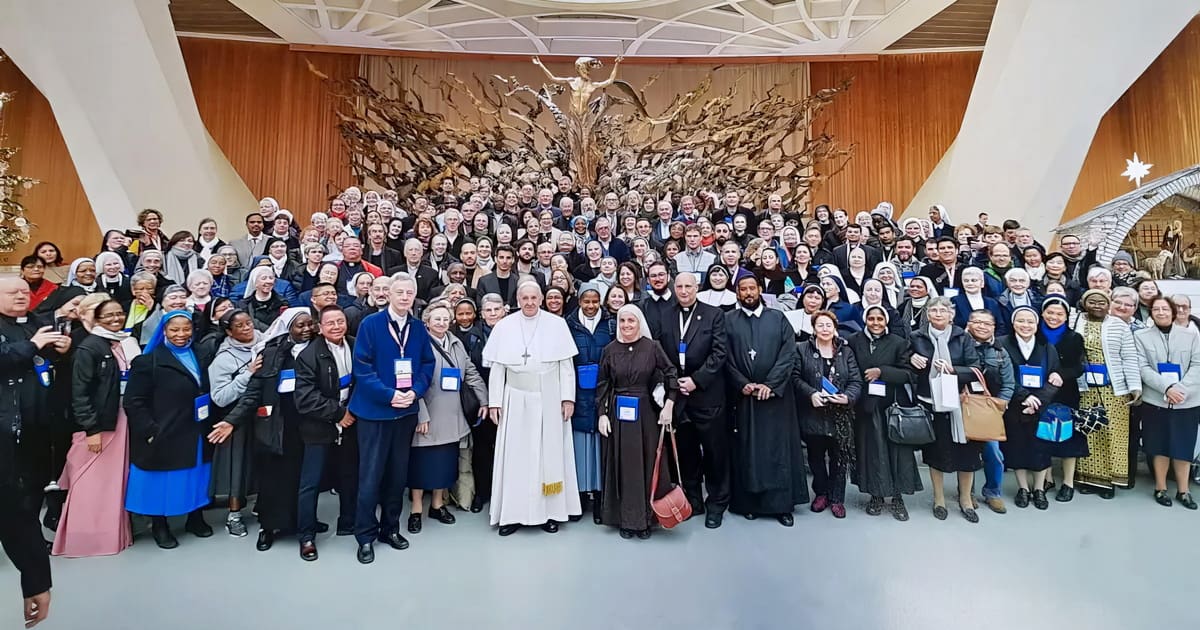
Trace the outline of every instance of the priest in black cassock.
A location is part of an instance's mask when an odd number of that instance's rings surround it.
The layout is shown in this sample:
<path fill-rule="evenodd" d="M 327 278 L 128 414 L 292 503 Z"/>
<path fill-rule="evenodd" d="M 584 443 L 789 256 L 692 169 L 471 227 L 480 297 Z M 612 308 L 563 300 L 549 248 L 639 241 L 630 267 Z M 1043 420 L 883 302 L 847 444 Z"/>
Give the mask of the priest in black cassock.
<path fill-rule="evenodd" d="M 749 272 L 741 271 L 736 280 L 738 307 L 725 316 L 731 412 L 733 428 L 732 495 L 730 511 L 752 520 L 761 515 L 774 516 L 783 526 L 793 526 L 793 507 L 809 501 L 791 374 L 796 360 L 796 349 L 792 329 L 781 311 L 766 308 L 762 301 L 759 280 Z"/>

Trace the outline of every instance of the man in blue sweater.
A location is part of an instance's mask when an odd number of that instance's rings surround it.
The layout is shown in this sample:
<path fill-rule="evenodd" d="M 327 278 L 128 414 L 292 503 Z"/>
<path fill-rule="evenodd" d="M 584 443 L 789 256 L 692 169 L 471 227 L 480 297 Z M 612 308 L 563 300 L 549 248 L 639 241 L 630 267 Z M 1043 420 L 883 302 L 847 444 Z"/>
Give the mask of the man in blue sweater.
<path fill-rule="evenodd" d="M 407 481 L 410 448 L 417 422 L 418 402 L 432 384 L 435 361 L 427 330 L 411 311 L 417 292 L 416 280 L 406 272 L 393 274 L 388 296 L 389 307 L 364 318 L 359 327 L 353 354 L 354 388 L 348 409 L 358 421 L 359 471 L 359 489 L 355 519 L 355 534 L 359 547 L 356 557 L 361 564 L 374 562 L 373 542 L 379 540 L 398 550 L 406 549 L 410 543 L 398 532 Z M 382 514 L 377 517 L 376 506 L 382 506 Z"/>

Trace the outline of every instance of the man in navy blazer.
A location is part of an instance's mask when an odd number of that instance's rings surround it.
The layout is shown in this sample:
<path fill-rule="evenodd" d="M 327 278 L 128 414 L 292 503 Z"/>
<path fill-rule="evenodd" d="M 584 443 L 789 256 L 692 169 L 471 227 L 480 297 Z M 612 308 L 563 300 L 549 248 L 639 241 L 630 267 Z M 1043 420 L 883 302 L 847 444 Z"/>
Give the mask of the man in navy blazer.
<path fill-rule="evenodd" d="M 410 543 L 398 532 L 407 481 L 410 448 L 418 418 L 418 402 L 430 387 L 434 377 L 435 359 L 427 330 L 411 310 L 417 294 L 417 282 L 408 273 L 393 274 L 388 296 L 389 307 L 364 318 L 359 326 L 353 353 L 354 387 L 348 409 L 358 422 L 359 470 L 359 490 L 355 520 L 355 536 L 359 546 L 357 556 L 359 563 L 368 564 L 374 561 L 373 542 L 379 540 L 398 550 L 406 549 Z M 376 506 L 382 505 L 382 515 L 376 516 Z"/>

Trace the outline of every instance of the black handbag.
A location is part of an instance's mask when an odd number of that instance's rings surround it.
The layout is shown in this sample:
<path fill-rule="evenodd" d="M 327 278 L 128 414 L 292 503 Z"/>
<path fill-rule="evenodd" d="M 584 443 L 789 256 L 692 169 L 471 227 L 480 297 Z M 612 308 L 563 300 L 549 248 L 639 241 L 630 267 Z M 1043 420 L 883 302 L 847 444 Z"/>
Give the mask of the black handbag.
<path fill-rule="evenodd" d="M 465 419 L 469 425 L 474 425 L 478 419 L 478 413 L 481 406 L 481 403 L 471 387 L 468 386 L 465 380 L 465 374 L 466 370 L 464 368 L 463 373 L 464 377 L 459 387 L 460 402 Z M 458 368 L 447 352 L 441 348 L 440 344 L 435 342 L 431 342 L 432 347 L 438 352 L 447 363 L 453 367 Z"/>
<path fill-rule="evenodd" d="M 900 445 L 913 446 L 922 446 L 935 442 L 935 437 L 931 414 L 922 406 L 906 407 L 894 403 L 886 409 L 888 439 L 892 442 Z"/>
<path fill-rule="evenodd" d="M 1091 408 L 1071 409 L 1071 416 L 1075 431 L 1086 436 L 1109 425 L 1109 420 L 1105 406 L 1099 405 Z"/>

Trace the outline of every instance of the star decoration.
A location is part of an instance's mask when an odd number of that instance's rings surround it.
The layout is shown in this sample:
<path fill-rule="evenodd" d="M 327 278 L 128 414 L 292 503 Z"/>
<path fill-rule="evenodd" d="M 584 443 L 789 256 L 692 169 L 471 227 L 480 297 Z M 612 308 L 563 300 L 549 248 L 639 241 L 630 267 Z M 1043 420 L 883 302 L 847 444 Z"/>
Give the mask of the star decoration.
<path fill-rule="evenodd" d="M 1121 175 L 1136 183 L 1136 186 L 1140 188 L 1142 184 L 1142 179 L 1148 175 L 1154 164 L 1143 164 L 1135 151 L 1132 160 L 1126 159 L 1127 168 Z"/>

